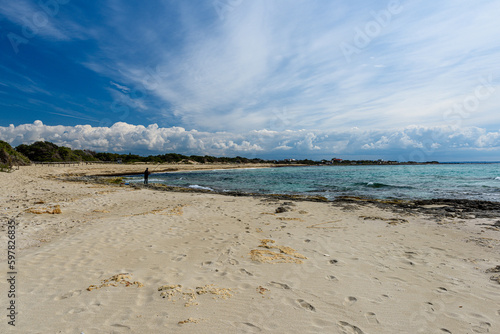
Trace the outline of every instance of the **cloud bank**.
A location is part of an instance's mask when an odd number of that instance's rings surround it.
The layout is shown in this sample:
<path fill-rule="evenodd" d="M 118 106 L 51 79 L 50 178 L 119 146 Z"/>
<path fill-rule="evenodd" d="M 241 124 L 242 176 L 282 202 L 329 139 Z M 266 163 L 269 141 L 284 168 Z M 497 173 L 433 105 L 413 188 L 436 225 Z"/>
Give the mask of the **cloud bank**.
<path fill-rule="evenodd" d="M 257 130 L 237 133 L 225 132 L 208 132 L 193 130 L 187 130 L 181 127 L 159 127 L 156 123 L 148 126 L 136 125 L 119 122 L 109 127 L 93 127 L 89 125 L 65 126 L 54 126 L 44 125 L 41 121 L 17 126 L 0 127 L 0 139 L 6 141 L 15 146 L 41 140 L 76 149 L 89 149 L 101 152 L 137 153 L 142 155 L 161 154 L 171 152 L 200 155 L 260 157 L 270 159 L 277 158 L 297 158 L 330 159 L 335 156 L 342 158 L 379 158 L 403 161 L 460 161 L 467 157 L 471 160 L 498 161 L 500 150 L 500 131 L 491 132 L 475 127 L 458 128 L 450 126 L 434 127 L 410 126 L 402 129 L 372 130 L 368 131 L 355 128 L 344 131 L 333 131 L 285 130 L 281 131 Z"/>

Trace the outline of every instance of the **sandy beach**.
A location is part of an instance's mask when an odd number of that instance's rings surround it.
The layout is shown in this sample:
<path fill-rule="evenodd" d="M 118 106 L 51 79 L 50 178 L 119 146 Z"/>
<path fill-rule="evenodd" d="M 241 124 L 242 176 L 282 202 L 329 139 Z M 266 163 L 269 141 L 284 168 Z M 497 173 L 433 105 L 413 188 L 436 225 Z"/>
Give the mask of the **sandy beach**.
<path fill-rule="evenodd" d="M 3 309 L 0 333 L 355 333 L 500 333 L 500 230 L 497 218 L 438 216 L 361 202 L 321 202 L 276 199 L 265 197 L 239 197 L 208 193 L 169 192 L 136 187 L 65 181 L 70 176 L 142 172 L 145 165 L 81 165 L 77 166 L 27 166 L 10 173 L 0 173 L 1 265 L 0 298 Z M 15 224 L 15 298 L 8 298 L 10 287 L 7 262 L 8 226 Z M 225 168 L 229 166 L 177 166 L 162 166 L 161 170 L 209 168 Z M 14 299 L 16 309 L 15 326 L 8 325 L 9 303 Z"/>

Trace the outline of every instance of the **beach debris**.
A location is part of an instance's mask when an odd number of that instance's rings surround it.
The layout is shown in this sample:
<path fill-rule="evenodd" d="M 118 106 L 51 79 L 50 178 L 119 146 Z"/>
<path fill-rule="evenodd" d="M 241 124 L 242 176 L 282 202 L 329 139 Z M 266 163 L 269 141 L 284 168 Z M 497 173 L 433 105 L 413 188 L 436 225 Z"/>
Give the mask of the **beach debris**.
<path fill-rule="evenodd" d="M 257 262 L 274 264 L 277 263 L 292 263 L 301 264 L 304 262 L 301 260 L 308 258 L 303 255 L 299 253 L 294 249 L 290 247 L 284 246 L 276 245 L 274 240 L 270 239 L 262 239 L 261 243 L 258 247 L 266 249 L 255 249 L 250 251 L 250 256 L 252 260 Z M 280 250 L 278 252 L 274 251 L 270 249 Z"/>
<path fill-rule="evenodd" d="M 96 209 L 91 212 L 98 213 L 109 213 L 109 211 L 107 210 L 100 210 Z"/>
<path fill-rule="evenodd" d="M 495 266 L 497 267 L 490 268 L 486 270 L 486 273 L 500 273 L 500 265 Z"/>
<path fill-rule="evenodd" d="M 304 210 L 299 210 L 298 213 L 301 214 L 308 214 L 308 212 Z"/>
<path fill-rule="evenodd" d="M 304 221 L 300 218 L 286 217 L 276 217 L 277 220 L 286 221 Z"/>
<path fill-rule="evenodd" d="M 139 216 L 151 214 L 156 214 L 165 210 L 166 209 L 154 209 L 154 210 L 142 212 L 140 213 L 129 215 L 122 216 L 124 217 L 128 217 Z"/>
<path fill-rule="evenodd" d="M 123 286 L 127 287 L 135 285 L 139 288 L 144 286 L 142 283 L 137 281 L 131 282 L 131 274 L 129 273 L 122 273 L 111 276 L 110 278 L 102 280 L 100 285 L 99 286 L 95 285 L 91 285 L 86 289 L 89 291 L 102 288 L 105 287 L 111 287 L 109 286 L 117 287 L 120 285 L 125 285 Z"/>
<path fill-rule="evenodd" d="M 184 320 L 178 322 L 179 325 L 181 325 L 189 323 L 198 323 L 202 320 L 198 319 L 195 319 L 190 317 L 188 319 Z"/>
<path fill-rule="evenodd" d="M 60 206 L 61 205 L 55 205 L 51 208 L 33 208 L 27 209 L 27 212 L 35 214 L 61 214 L 62 212 Z"/>
<path fill-rule="evenodd" d="M 262 294 L 263 295 L 267 292 L 271 291 L 270 290 L 261 286 L 258 286 L 256 289 L 258 293 Z"/>
<path fill-rule="evenodd" d="M 168 215 L 176 215 L 180 216 L 183 215 L 183 208 L 187 205 L 178 205 L 168 211 L 167 214 Z"/>
<path fill-rule="evenodd" d="M 381 220 L 387 222 L 387 224 L 392 225 L 398 225 L 403 223 L 407 223 L 409 222 L 405 219 L 399 218 L 384 218 L 380 217 L 364 216 L 359 216 L 359 218 L 363 218 L 365 220 Z"/>
<path fill-rule="evenodd" d="M 178 284 L 174 285 L 164 285 L 159 287 L 157 291 L 161 291 L 160 296 L 170 301 L 175 302 L 178 300 L 182 300 L 185 301 L 185 307 L 187 307 L 200 304 L 196 301 L 197 297 L 206 294 L 210 294 L 214 295 L 214 299 L 218 298 L 225 299 L 232 297 L 232 290 L 227 288 L 219 288 L 212 284 L 207 285 L 190 289 L 183 290 L 182 286 Z"/>
<path fill-rule="evenodd" d="M 489 248 L 493 248 L 495 246 L 494 245 L 498 244 L 499 240 L 491 238 L 479 237 L 478 238 L 474 237 L 470 237 L 470 238 L 465 239 L 465 242 L 474 242 L 476 245 Z"/>
<path fill-rule="evenodd" d="M 199 295 L 208 294 L 212 294 L 218 296 L 223 299 L 227 299 L 231 297 L 232 297 L 231 289 L 225 288 L 218 288 L 213 284 L 209 284 L 211 285 L 206 285 L 202 287 L 197 287 L 196 290 L 196 294 Z"/>

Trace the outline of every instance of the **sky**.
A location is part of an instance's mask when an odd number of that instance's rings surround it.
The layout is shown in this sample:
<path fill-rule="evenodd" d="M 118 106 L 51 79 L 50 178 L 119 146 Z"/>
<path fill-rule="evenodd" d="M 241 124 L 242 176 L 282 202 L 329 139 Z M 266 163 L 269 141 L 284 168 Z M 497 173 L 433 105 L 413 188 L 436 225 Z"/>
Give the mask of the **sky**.
<path fill-rule="evenodd" d="M 44 140 L 72 148 L 145 155 L 172 152 L 191 155 L 242 156 L 251 158 L 376 159 L 407 161 L 500 161 L 500 19 L 500 2 L 496 0 L 374 0 L 228 0 L 188 1 L 150 0 L 146 1 L 0 0 L 0 138 L 14 146 Z"/>

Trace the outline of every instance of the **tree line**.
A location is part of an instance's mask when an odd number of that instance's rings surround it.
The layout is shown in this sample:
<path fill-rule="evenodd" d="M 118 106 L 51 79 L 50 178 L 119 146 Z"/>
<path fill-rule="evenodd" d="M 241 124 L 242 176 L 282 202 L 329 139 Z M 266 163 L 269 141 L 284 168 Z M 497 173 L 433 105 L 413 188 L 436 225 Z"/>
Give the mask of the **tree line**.
<path fill-rule="evenodd" d="M 142 156 L 135 154 L 124 154 L 101 152 L 97 152 L 90 150 L 76 150 L 45 141 L 38 141 L 29 145 L 22 144 L 14 148 L 6 142 L 0 140 L 0 163 L 8 165 L 25 165 L 31 162 L 108 162 L 134 163 L 136 162 L 159 163 L 190 163 L 194 162 L 201 163 L 287 163 L 287 161 L 267 160 L 256 158 L 248 158 L 239 156 L 233 157 L 218 157 L 206 155 L 186 155 L 175 153 L 169 153 L 156 155 Z M 317 164 L 318 162 L 306 159 L 294 161 L 294 163 L 305 164 Z"/>

